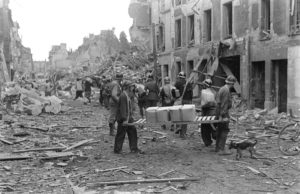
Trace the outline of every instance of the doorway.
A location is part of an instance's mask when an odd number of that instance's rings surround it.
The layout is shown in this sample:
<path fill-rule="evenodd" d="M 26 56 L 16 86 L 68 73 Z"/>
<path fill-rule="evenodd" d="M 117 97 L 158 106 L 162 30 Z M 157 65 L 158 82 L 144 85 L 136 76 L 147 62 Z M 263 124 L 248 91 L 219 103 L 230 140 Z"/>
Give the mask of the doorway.
<path fill-rule="evenodd" d="M 273 99 L 273 100 L 275 103 L 275 107 L 278 107 L 278 111 L 279 113 L 283 112 L 287 112 L 287 65 L 287 60 L 285 59 L 281 60 L 273 60 L 272 63 L 272 87 L 271 92 Z"/>
<path fill-rule="evenodd" d="M 251 86 L 251 108 L 259 108 L 264 109 L 265 93 L 265 63 L 264 61 L 260 61 L 258 62 L 253 62 L 252 65 L 252 69 Z"/>

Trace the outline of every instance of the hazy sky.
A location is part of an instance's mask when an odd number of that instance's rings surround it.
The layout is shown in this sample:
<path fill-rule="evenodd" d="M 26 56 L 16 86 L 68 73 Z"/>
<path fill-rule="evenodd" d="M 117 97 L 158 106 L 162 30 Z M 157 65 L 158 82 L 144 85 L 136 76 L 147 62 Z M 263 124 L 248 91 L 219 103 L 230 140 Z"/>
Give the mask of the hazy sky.
<path fill-rule="evenodd" d="M 99 34 L 100 30 L 116 28 L 116 34 L 119 38 L 120 31 L 125 31 L 130 41 L 128 30 L 132 24 L 132 20 L 128 14 L 128 7 L 131 0 L 10 0 L 10 7 L 12 10 L 12 16 L 14 21 L 18 21 L 20 25 L 20 29 L 19 32 L 22 38 L 24 46 L 31 48 L 34 60 L 43 60 L 48 59 L 48 54 L 52 45 L 57 45 L 61 43 L 67 43 L 68 48 L 76 49 L 82 42 L 84 37 L 89 35 L 89 33 Z"/>

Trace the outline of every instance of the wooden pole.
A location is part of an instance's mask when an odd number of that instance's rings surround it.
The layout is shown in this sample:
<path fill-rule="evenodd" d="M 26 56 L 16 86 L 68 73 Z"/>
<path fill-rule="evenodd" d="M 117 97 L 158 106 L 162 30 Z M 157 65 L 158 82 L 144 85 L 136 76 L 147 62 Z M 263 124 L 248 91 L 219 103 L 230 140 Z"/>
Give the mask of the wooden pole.
<path fill-rule="evenodd" d="M 156 43 L 155 29 L 155 25 L 156 24 L 152 23 L 152 34 L 153 46 L 152 44 L 154 63 L 154 75 L 153 75 L 156 82 L 156 83 L 158 82 L 157 75 L 157 66 L 158 66 L 157 62 L 157 58 Z"/>
<path fill-rule="evenodd" d="M 198 181 L 201 179 L 199 178 L 172 178 L 168 179 L 154 179 L 136 180 L 132 180 L 120 181 L 116 181 L 100 182 L 95 184 L 98 186 L 104 186 L 104 185 L 108 186 L 115 185 L 130 184 L 151 183 L 156 183 L 173 182 L 179 182 L 194 181 Z"/>

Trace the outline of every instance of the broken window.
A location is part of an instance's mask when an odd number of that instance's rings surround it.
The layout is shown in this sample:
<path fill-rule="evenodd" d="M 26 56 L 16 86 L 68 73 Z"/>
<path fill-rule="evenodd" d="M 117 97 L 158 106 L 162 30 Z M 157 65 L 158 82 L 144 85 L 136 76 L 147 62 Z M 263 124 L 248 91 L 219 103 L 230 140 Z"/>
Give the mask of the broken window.
<path fill-rule="evenodd" d="M 163 65 L 163 76 L 165 77 L 169 76 L 169 65 L 167 64 L 165 65 Z"/>
<path fill-rule="evenodd" d="M 177 6 L 181 5 L 182 1 L 181 3 L 181 0 L 175 0 L 175 5 Z"/>
<path fill-rule="evenodd" d="M 271 24 L 270 19 L 270 0 L 262 0 L 261 7 L 262 14 L 260 15 L 262 15 L 261 28 L 263 33 L 265 34 L 269 34 L 270 32 L 270 28 Z"/>
<path fill-rule="evenodd" d="M 225 39 L 233 37 L 232 36 L 233 29 L 232 10 L 232 2 L 230 2 L 225 4 L 224 3 L 223 10 L 223 14 L 224 12 L 223 17 L 224 18 L 223 25 L 224 25 L 223 27 L 224 37 Z"/>
<path fill-rule="evenodd" d="M 175 45 L 177 47 L 181 47 L 181 19 L 177 19 L 179 20 L 176 20 L 175 25 L 175 42 L 176 40 Z"/>
<path fill-rule="evenodd" d="M 195 30 L 194 25 L 194 15 L 192 15 L 188 17 L 188 43 L 190 44 L 194 44 L 194 40 L 195 38 L 194 33 L 195 35 L 194 30 L 195 32 L 194 28 Z"/>
<path fill-rule="evenodd" d="M 290 0 L 290 6 L 291 4 L 290 11 L 290 28 L 291 34 L 300 34 L 300 0 Z"/>
<path fill-rule="evenodd" d="M 206 39 L 207 42 L 212 40 L 211 36 L 212 30 L 212 15 L 211 8 L 210 10 L 206 10 L 204 13 L 205 21 L 205 27 L 207 28 L 204 28 L 205 32 L 204 35 Z"/>

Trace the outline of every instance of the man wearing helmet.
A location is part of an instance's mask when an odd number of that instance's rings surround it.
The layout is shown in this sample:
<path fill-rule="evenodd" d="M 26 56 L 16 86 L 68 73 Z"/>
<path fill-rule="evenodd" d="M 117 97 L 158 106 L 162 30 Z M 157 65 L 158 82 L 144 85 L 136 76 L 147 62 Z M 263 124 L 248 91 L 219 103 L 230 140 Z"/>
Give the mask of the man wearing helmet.
<path fill-rule="evenodd" d="M 159 88 L 156 82 L 153 78 L 153 75 L 149 75 L 148 77 L 148 81 L 145 85 L 145 90 L 147 95 L 146 98 L 146 107 L 153 107 L 157 106 L 157 102 L 159 101 Z"/>
<path fill-rule="evenodd" d="M 214 116 L 216 112 L 216 92 L 211 88 L 212 84 L 212 80 L 211 79 L 207 79 L 203 81 L 203 88 L 201 91 L 201 97 L 200 95 L 201 102 L 202 116 Z M 201 133 L 202 139 L 206 147 L 210 146 L 212 143 L 212 138 L 215 139 L 215 132 L 211 124 L 201 124 Z"/>
<path fill-rule="evenodd" d="M 178 78 L 175 84 L 175 86 L 179 91 L 180 95 L 182 99 L 182 105 L 187 104 L 192 104 L 193 95 L 193 91 L 192 84 L 190 83 L 188 83 L 186 87 L 186 76 L 184 72 L 180 72 L 178 75 Z M 186 137 L 187 125 L 188 124 L 182 124 L 181 126 L 180 124 L 180 129 L 176 132 L 179 132 L 181 138 L 185 138 Z"/>
<path fill-rule="evenodd" d="M 225 147 L 227 136 L 230 130 L 229 128 L 229 119 L 230 121 L 229 111 L 232 106 L 232 98 L 230 93 L 230 89 L 233 88 L 235 81 L 236 83 L 236 78 L 232 76 L 228 76 L 226 80 L 225 81 L 226 84 L 222 87 L 220 89 L 217 95 L 216 102 L 217 100 L 217 116 L 218 116 L 220 120 L 225 119 L 227 119 L 228 121 L 220 123 L 218 125 L 216 136 L 216 146 L 215 151 L 218 152 L 220 151 L 219 155 L 227 155 L 231 154 L 230 152 L 225 150 Z"/>

